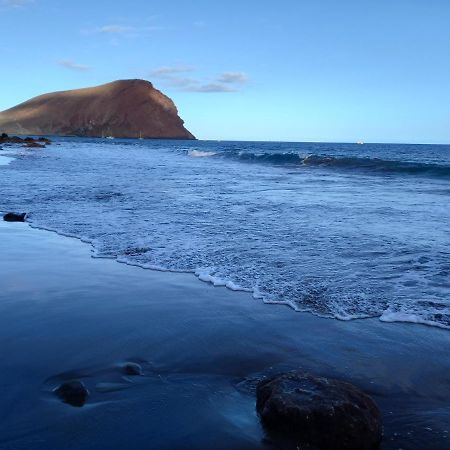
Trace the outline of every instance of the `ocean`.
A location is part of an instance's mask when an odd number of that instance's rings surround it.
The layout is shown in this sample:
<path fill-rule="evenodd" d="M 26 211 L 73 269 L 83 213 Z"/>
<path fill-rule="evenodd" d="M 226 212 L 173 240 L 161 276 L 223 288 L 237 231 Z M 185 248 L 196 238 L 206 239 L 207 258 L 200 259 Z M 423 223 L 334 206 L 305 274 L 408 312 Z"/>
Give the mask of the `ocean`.
<path fill-rule="evenodd" d="M 0 211 L 28 212 L 31 225 L 92 243 L 94 256 L 155 270 L 191 272 L 203 281 L 232 289 L 252 292 L 255 301 L 290 306 L 294 311 L 311 313 L 323 317 L 346 320 L 374 317 L 386 322 L 410 322 L 450 329 L 450 146 L 426 145 L 186 141 L 114 140 L 72 138 L 54 138 L 54 144 L 42 150 L 5 146 L 0 155 L 14 159 L 0 166 Z"/>

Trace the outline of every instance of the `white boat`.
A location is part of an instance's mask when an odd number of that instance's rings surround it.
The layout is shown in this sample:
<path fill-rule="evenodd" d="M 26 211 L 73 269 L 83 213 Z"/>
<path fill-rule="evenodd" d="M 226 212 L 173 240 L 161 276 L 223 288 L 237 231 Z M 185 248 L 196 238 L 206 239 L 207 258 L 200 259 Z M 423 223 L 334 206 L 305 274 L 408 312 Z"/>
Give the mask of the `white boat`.
<path fill-rule="evenodd" d="M 106 139 L 116 139 L 112 136 L 106 136 Z"/>

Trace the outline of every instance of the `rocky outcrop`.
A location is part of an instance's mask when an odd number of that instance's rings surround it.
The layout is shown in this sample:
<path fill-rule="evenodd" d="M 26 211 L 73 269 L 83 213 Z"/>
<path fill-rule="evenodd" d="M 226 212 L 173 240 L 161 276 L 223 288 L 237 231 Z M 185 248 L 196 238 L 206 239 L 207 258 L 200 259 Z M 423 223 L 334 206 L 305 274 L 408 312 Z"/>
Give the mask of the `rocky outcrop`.
<path fill-rule="evenodd" d="M 150 82 L 142 80 L 121 80 L 95 87 L 51 93 L 39 96 L 0 113 L 0 130 L 10 134 L 53 135 L 67 136 L 71 135 L 89 137 L 156 138 L 179 139 L 196 139 L 185 127 L 172 100 L 154 88 Z"/>
<path fill-rule="evenodd" d="M 3 217 L 4 221 L 9 222 L 24 222 L 26 218 L 26 213 L 17 213 L 9 212 L 11 213 L 6 213 Z"/>
<path fill-rule="evenodd" d="M 138 364 L 136 363 L 130 362 L 125 364 L 121 367 L 122 371 L 125 375 L 132 376 L 139 376 L 143 375 L 142 367 Z"/>
<path fill-rule="evenodd" d="M 51 144 L 51 142 L 48 138 L 40 137 L 36 139 L 32 137 L 21 138 L 17 136 L 10 137 L 7 133 L 2 133 L 0 136 L 0 144 L 22 144 L 23 147 L 32 148 L 45 148 L 47 144 Z"/>
<path fill-rule="evenodd" d="M 378 448 L 382 437 L 382 420 L 380 411 L 372 399 L 353 385 L 343 382 L 315 376 L 302 371 L 296 371 L 280 375 L 261 381 L 257 387 L 257 409 L 263 424 L 270 433 L 274 433 L 278 438 L 291 439 L 295 447 L 334 450 L 373 450 Z"/>
<path fill-rule="evenodd" d="M 89 395 L 89 392 L 83 383 L 77 380 L 66 382 L 55 389 L 55 393 L 63 402 L 71 405 L 77 407 L 82 407 L 85 403 Z"/>

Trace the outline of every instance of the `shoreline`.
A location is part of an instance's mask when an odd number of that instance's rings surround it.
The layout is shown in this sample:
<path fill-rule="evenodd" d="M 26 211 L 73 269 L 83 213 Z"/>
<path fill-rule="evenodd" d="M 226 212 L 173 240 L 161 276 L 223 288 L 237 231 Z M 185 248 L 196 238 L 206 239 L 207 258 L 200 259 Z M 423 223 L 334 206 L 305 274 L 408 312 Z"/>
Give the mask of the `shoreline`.
<path fill-rule="evenodd" d="M 247 293 L 218 289 L 208 283 L 200 283 L 190 274 L 144 270 L 107 259 L 89 258 L 89 251 L 81 241 L 31 227 L 27 224 L 0 224 L 0 238 L 3 243 L 0 262 L 0 336 L 6 368 L 0 376 L 0 381 L 7 389 L 1 407 L 0 448 L 98 448 L 100 438 L 107 439 L 107 448 L 147 448 L 149 439 L 156 448 L 270 448 L 255 412 L 255 394 L 240 388 L 255 376 L 299 368 L 353 383 L 374 398 L 384 415 L 385 436 L 381 449 L 441 449 L 450 441 L 450 409 L 448 405 L 450 358 L 448 354 L 448 331 L 409 324 L 387 324 L 374 319 L 347 322 L 326 319 L 264 304 Z M 53 383 L 75 373 L 85 380 L 93 394 L 86 407 L 75 410 L 55 400 L 50 389 Z M 137 383 L 118 378 L 114 367 L 126 360 L 139 361 L 145 369 L 145 377 Z M 126 438 L 117 428 L 129 427 Z"/>
<path fill-rule="evenodd" d="M 293 305 L 287 302 L 266 301 L 255 288 L 251 289 L 241 287 L 237 285 L 232 281 L 216 283 L 215 277 L 204 273 L 197 269 L 190 271 L 174 270 L 162 267 L 150 266 L 143 264 L 135 263 L 131 261 L 117 257 L 108 257 L 98 256 L 96 248 L 92 240 L 73 235 L 49 228 L 33 224 L 32 220 L 27 219 L 25 223 L 32 229 L 52 233 L 65 238 L 73 239 L 89 246 L 90 248 L 91 257 L 95 259 L 105 259 L 114 261 L 120 264 L 145 270 L 164 273 L 183 274 L 193 275 L 197 280 L 210 285 L 216 288 L 224 288 L 233 292 L 240 292 L 250 294 L 256 300 L 268 306 L 285 306 L 295 313 L 312 315 L 317 318 L 325 320 L 334 320 L 346 322 L 373 320 L 388 324 L 404 324 L 429 327 L 450 331 L 450 328 L 435 322 L 428 321 L 418 318 L 412 314 L 404 314 L 400 312 L 392 312 L 387 310 L 378 316 L 356 317 L 348 318 L 324 316 L 310 311 L 298 309 Z"/>

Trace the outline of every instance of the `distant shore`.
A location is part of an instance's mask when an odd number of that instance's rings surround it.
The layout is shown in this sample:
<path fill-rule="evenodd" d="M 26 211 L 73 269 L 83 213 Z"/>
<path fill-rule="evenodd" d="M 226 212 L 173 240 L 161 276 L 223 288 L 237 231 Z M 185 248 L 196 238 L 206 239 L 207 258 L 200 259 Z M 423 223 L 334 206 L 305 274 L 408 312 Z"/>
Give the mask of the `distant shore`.
<path fill-rule="evenodd" d="M 385 435 L 382 449 L 443 449 L 449 440 L 448 375 L 450 368 L 447 331 L 417 325 L 381 323 L 377 320 L 342 322 L 294 312 L 287 308 L 265 305 L 244 293 L 236 293 L 200 282 L 192 275 L 161 273 L 118 264 L 114 260 L 89 259 L 89 248 L 86 244 L 48 232 L 32 229 L 26 224 L 9 224 L 1 222 L 0 227 L 2 246 L 0 264 L 0 335 L 4 365 L 0 378 L 4 391 L 1 408 L 0 443 L 1 448 L 161 448 L 270 448 L 255 412 L 255 394 L 246 388 L 246 380 L 259 375 L 301 367 L 312 372 L 352 382 L 370 394 L 384 413 Z M 93 395 L 86 407 L 76 410 L 58 401 L 51 392 L 55 383 L 74 376 L 83 379 Z M 143 364 L 145 376 L 136 381 L 119 379 L 113 367 L 130 360 Z"/>

